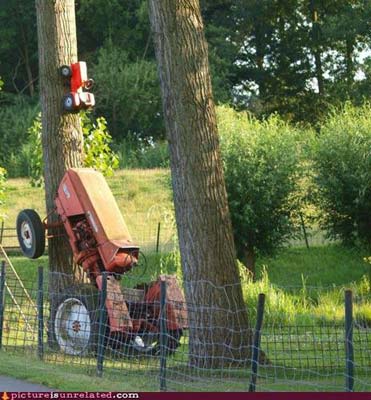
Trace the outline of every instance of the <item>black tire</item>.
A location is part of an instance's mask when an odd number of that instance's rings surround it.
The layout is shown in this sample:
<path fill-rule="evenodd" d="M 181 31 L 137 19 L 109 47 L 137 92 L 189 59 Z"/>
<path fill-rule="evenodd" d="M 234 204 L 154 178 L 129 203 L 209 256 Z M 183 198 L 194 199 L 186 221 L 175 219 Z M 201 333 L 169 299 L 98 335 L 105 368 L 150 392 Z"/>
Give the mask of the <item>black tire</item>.
<path fill-rule="evenodd" d="M 49 324 L 49 346 L 68 355 L 86 355 L 90 353 L 96 353 L 98 343 L 99 331 L 99 301 L 98 290 L 91 285 L 82 285 L 70 288 L 63 293 L 56 295 L 52 298 L 52 306 Z M 107 327 L 107 321 L 104 322 Z"/>
<path fill-rule="evenodd" d="M 27 257 L 33 259 L 39 258 L 44 253 L 45 247 L 45 229 L 43 224 L 37 212 L 31 209 L 26 209 L 21 211 L 18 215 L 16 223 L 17 235 L 20 246 L 23 254 Z"/>
<path fill-rule="evenodd" d="M 72 112 L 75 110 L 74 99 L 71 93 L 65 95 L 62 100 L 62 106 L 64 111 L 68 112 Z"/>
<path fill-rule="evenodd" d="M 72 75 L 72 70 L 70 66 L 66 65 L 62 65 L 59 70 L 60 70 L 60 75 L 64 78 L 70 78 Z"/>

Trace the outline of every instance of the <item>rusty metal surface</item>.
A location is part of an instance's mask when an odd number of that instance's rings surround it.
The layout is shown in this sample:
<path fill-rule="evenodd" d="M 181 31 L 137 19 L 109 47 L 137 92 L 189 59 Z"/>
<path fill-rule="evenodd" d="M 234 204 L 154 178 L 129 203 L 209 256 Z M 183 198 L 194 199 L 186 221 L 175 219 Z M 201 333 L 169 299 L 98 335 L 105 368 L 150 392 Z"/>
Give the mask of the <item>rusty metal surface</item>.
<path fill-rule="evenodd" d="M 151 284 L 145 296 L 145 300 L 150 303 L 155 303 L 157 308 L 157 312 L 159 315 L 160 287 L 161 280 L 166 280 L 166 293 L 167 315 L 167 323 L 168 329 L 173 330 L 181 328 L 188 328 L 188 316 L 186 302 L 182 291 L 178 283 L 175 275 L 160 275 L 157 281 Z"/>
<path fill-rule="evenodd" d="M 107 276 L 107 294 L 106 303 L 105 303 L 109 319 L 110 331 L 111 333 L 116 332 L 127 332 L 133 329 L 133 324 L 125 301 L 123 295 L 121 291 L 120 282 L 116 280 L 113 276 Z M 98 287 L 101 291 L 102 285 L 102 276 L 98 276 L 96 280 Z"/>
<path fill-rule="evenodd" d="M 77 200 L 80 202 L 94 231 L 99 244 L 107 240 L 115 240 L 131 243 L 132 239 L 127 227 L 111 191 L 103 175 L 92 169 L 87 169 L 71 169 L 67 172 L 72 182 Z"/>

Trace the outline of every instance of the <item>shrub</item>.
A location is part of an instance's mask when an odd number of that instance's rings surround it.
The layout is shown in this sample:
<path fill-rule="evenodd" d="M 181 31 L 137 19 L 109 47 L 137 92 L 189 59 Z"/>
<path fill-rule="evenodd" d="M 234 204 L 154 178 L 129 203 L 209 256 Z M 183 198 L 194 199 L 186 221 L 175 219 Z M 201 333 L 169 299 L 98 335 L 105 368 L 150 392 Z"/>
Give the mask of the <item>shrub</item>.
<path fill-rule="evenodd" d="M 330 237 L 339 238 L 345 243 L 354 244 L 361 241 L 371 245 L 371 111 L 370 104 L 366 104 L 362 107 L 357 108 L 348 104 L 341 111 L 333 112 L 323 126 L 320 133 L 314 142 L 312 154 L 315 177 L 315 181 L 318 187 L 317 204 L 323 211 L 323 217 L 320 222 L 322 227 L 327 230 Z"/>
<path fill-rule="evenodd" d="M 41 186 L 43 183 L 43 163 L 42 146 L 41 137 L 42 131 L 41 114 L 39 113 L 28 130 L 28 135 L 29 135 L 27 143 L 22 150 L 22 154 L 26 156 L 28 161 L 28 175 L 30 178 L 32 186 Z"/>
<path fill-rule="evenodd" d="M 39 105 L 31 102 L 25 97 L 20 95 L 14 96 L 2 94 L 2 103 L 0 109 L 0 139 L 1 145 L 0 162 L 7 170 L 9 177 L 24 176 L 28 174 L 27 165 L 27 161 L 22 153 L 22 149 L 28 139 L 28 130 L 39 111 Z"/>
<path fill-rule="evenodd" d="M 98 117 L 94 123 L 85 112 L 83 113 L 81 119 L 84 138 L 84 157 L 83 162 L 85 167 L 92 167 L 102 172 L 106 176 L 112 176 L 115 169 L 117 169 L 119 165 L 118 157 L 109 146 L 112 140 L 107 128 L 107 123 L 104 117 Z"/>
<path fill-rule="evenodd" d="M 145 169 L 154 168 L 165 168 L 169 167 L 169 155 L 167 142 L 161 141 L 154 142 L 154 141 L 143 140 L 140 138 L 136 138 L 131 136 L 122 141 L 114 146 L 115 151 L 118 155 L 120 168 L 141 168 Z"/>
<path fill-rule="evenodd" d="M 220 107 L 218 111 L 218 124 L 221 136 L 221 145 L 227 191 L 230 211 L 238 257 L 254 272 L 256 254 L 270 254 L 289 238 L 293 234 L 294 228 L 290 217 L 295 205 L 291 202 L 291 197 L 297 188 L 297 179 L 300 174 L 299 146 L 298 131 L 274 116 L 263 122 L 249 117 L 244 113 L 238 113 L 230 108 Z"/>
<path fill-rule="evenodd" d="M 81 113 L 81 122 L 84 138 L 84 147 L 83 166 L 90 167 L 100 171 L 106 176 L 111 176 L 114 170 L 118 168 L 119 163 L 117 155 L 110 149 L 111 137 L 108 131 L 105 119 L 101 116 L 92 122 L 87 113 Z M 28 138 L 27 143 L 23 146 L 21 154 L 27 159 L 27 174 L 31 179 L 31 185 L 35 186 L 39 186 L 43 184 L 43 165 L 41 137 L 42 131 L 41 115 L 39 114 L 34 120 L 31 126 L 28 130 Z"/>
<path fill-rule="evenodd" d="M 93 68 L 92 73 L 96 82 L 95 90 L 97 100 L 96 109 L 97 113 L 105 115 L 109 123 L 110 130 L 115 140 L 121 140 L 131 134 L 139 136 L 143 138 L 151 136 L 157 139 L 163 136 L 164 132 L 160 91 L 157 74 L 156 64 L 152 61 L 138 60 L 133 62 L 125 51 L 109 44 L 100 50 L 97 63 Z"/>

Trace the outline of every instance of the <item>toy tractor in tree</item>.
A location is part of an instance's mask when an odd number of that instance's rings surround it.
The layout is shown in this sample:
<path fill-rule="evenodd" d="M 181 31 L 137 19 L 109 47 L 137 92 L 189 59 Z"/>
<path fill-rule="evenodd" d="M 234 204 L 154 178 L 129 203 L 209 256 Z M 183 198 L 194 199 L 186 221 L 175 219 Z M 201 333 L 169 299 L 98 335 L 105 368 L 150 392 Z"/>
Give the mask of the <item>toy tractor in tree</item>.
<path fill-rule="evenodd" d="M 95 98 L 93 94 L 89 92 L 94 83 L 92 79 L 88 79 L 86 62 L 81 61 L 70 65 L 64 65 L 60 67 L 60 74 L 63 80 L 64 85 L 67 89 L 67 92 L 64 96 L 62 102 L 63 110 L 66 112 L 77 112 L 83 109 L 87 109 L 93 107 L 95 104 Z"/>
<path fill-rule="evenodd" d="M 167 351 L 170 355 L 177 349 L 183 331 L 187 326 L 187 313 L 182 292 L 173 276 L 162 276 L 156 281 L 146 285 L 144 289 L 126 289 L 121 287 L 120 278 L 138 263 L 139 255 L 139 247 L 134 244 L 115 200 L 102 174 L 92 169 L 68 169 L 60 183 L 55 200 L 55 211 L 59 217 L 59 225 L 63 228 L 72 250 L 75 262 L 82 267 L 89 277 L 91 284 L 82 288 L 67 288 L 61 293 L 55 294 L 51 311 L 49 334 L 62 352 L 74 355 L 82 354 L 95 349 L 98 341 L 98 291 L 102 290 L 103 272 L 107 277 L 107 294 L 105 306 L 108 318 L 106 337 L 108 343 L 129 348 L 136 353 L 155 354 L 159 352 L 160 314 L 160 279 L 167 279 L 166 313 L 167 317 Z M 40 257 L 44 253 L 46 232 L 55 228 L 55 224 L 49 227 L 46 220 L 42 221 L 34 210 L 27 209 L 20 212 L 17 219 L 17 233 L 20 245 L 24 255 L 30 258 Z M 92 297 L 92 288 L 95 292 Z"/>

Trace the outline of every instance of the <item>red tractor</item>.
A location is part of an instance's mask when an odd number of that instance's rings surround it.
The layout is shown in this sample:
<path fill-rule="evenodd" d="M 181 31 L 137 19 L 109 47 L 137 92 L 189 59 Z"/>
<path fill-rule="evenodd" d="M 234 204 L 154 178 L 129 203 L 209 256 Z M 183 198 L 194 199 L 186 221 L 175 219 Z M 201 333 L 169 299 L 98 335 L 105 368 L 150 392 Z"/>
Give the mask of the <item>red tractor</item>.
<path fill-rule="evenodd" d="M 97 346 L 98 315 L 97 310 L 98 291 L 102 289 L 102 272 L 107 274 L 107 295 L 105 304 L 108 317 L 106 339 L 117 346 L 123 344 L 138 353 L 150 354 L 159 353 L 160 311 L 160 278 L 141 289 L 124 289 L 120 283 L 120 278 L 138 263 L 139 255 L 139 247 L 134 244 L 114 198 L 102 174 L 92 169 L 68 169 L 60 183 L 55 200 L 55 211 L 59 217 L 59 225 L 63 227 L 73 253 L 74 260 L 90 276 L 89 297 L 85 289 L 78 292 L 73 287 L 55 295 L 51 312 L 51 336 L 62 351 L 69 354 L 83 354 Z M 46 220 L 42 221 L 34 210 L 27 209 L 20 212 L 17 219 L 17 233 L 21 249 L 28 258 L 39 258 L 44 252 L 46 231 L 55 227 L 55 223 L 49 226 Z M 182 292 L 173 276 L 162 276 L 167 282 L 166 312 L 167 318 L 167 351 L 172 354 L 178 346 L 183 331 L 187 326 L 187 313 Z M 91 296 L 91 287 L 95 288 L 95 295 Z"/>
<path fill-rule="evenodd" d="M 64 65 L 60 67 L 60 73 L 64 81 L 64 86 L 68 88 L 68 92 L 64 95 L 62 104 L 64 112 L 77 112 L 82 109 L 92 108 L 95 104 L 95 98 L 93 94 L 89 92 L 93 85 L 93 79 L 88 79 L 87 72 L 87 67 L 85 62 L 79 62 L 69 65 Z"/>

